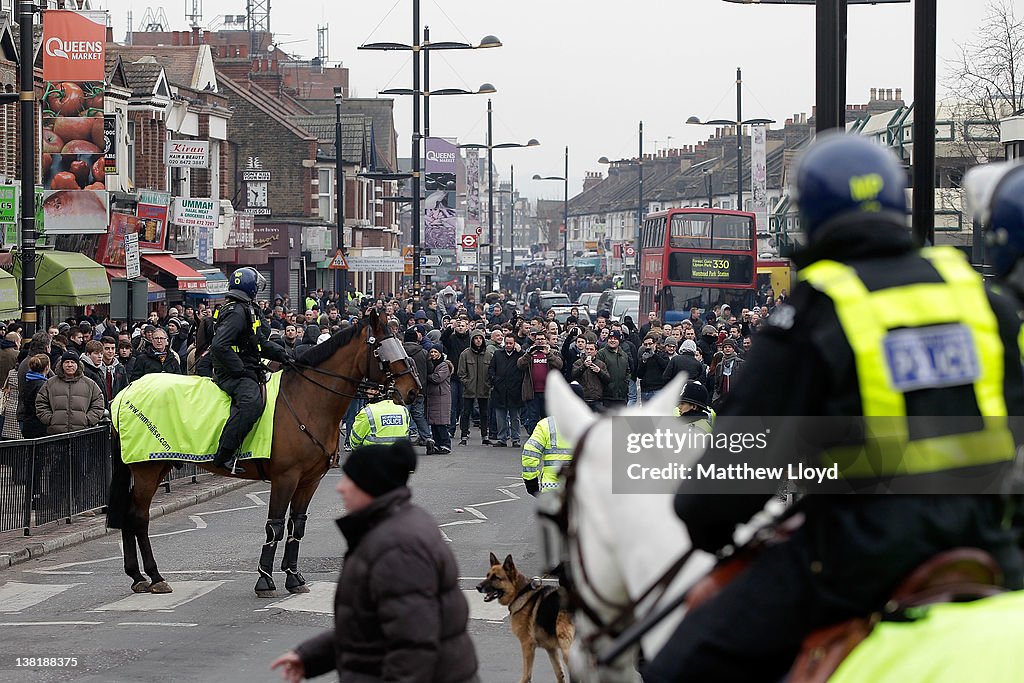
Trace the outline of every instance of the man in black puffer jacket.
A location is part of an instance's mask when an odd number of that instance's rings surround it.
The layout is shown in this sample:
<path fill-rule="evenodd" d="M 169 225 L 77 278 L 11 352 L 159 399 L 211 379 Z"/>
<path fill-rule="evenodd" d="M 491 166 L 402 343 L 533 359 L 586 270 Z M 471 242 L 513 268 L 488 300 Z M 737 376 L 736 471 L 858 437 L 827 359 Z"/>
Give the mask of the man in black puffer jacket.
<path fill-rule="evenodd" d="M 473 644 L 467 632 L 468 605 L 459 585 L 457 563 L 451 551 L 438 533 L 436 521 L 423 509 L 411 503 L 411 492 L 406 486 L 410 471 L 416 468 L 416 454 L 407 440 L 395 444 L 367 446 L 354 451 L 345 462 L 337 489 L 343 498 L 347 514 L 336 522 L 349 544 L 335 597 L 334 629 L 313 638 L 275 660 L 271 668 L 281 668 L 286 681 L 313 678 L 336 669 L 339 680 L 350 682 L 402 681 L 409 683 L 478 683 L 478 665 Z"/>

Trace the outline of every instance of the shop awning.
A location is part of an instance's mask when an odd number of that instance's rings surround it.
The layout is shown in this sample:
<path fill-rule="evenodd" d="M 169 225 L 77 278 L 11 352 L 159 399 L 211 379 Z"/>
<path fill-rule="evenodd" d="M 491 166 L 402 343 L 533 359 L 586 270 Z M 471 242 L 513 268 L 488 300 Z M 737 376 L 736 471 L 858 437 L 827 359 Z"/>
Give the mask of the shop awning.
<path fill-rule="evenodd" d="M 110 288 L 104 267 L 78 252 L 46 251 L 41 250 L 36 252 L 36 305 L 55 306 L 80 306 L 110 304 Z M 20 279 L 21 275 L 21 259 L 14 259 L 14 277 Z"/>
<path fill-rule="evenodd" d="M 4 270 L 0 270 L 0 319 L 10 319 L 19 318 L 21 314 L 18 287 L 18 283 L 14 276 Z"/>
<path fill-rule="evenodd" d="M 227 293 L 228 287 L 228 281 L 226 275 L 214 266 L 193 258 L 180 258 L 180 262 L 193 269 L 206 278 L 205 285 L 198 291 L 190 291 L 188 295 L 203 298 L 221 298 Z"/>
<path fill-rule="evenodd" d="M 155 282 L 147 279 L 147 301 L 151 303 L 158 302 L 166 300 L 166 289 Z M 113 267 L 106 267 L 108 279 L 119 278 L 127 278 L 126 270 Z"/>
<path fill-rule="evenodd" d="M 140 259 L 161 271 L 176 278 L 178 291 L 189 292 L 193 290 L 200 290 L 206 285 L 206 278 L 195 270 L 169 254 L 142 254 Z"/>

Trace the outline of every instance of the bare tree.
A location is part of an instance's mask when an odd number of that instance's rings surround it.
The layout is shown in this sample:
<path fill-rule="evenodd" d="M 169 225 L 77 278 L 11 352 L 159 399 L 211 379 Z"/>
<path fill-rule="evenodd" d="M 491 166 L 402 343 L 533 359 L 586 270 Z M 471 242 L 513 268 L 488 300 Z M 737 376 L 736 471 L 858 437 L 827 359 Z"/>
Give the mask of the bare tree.
<path fill-rule="evenodd" d="M 1024 109 L 1024 23 L 1016 14 L 1013 0 L 988 0 L 986 15 L 972 39 L 958 46 L 959 54 L 948 62 L 950 73 L 949 91 L 954 103 L 952 112 L 957 126 L 955 138 L 967 158 L 972 158 L 978 163 L 1003 156 L 999 141 L 999 120 Z"/>

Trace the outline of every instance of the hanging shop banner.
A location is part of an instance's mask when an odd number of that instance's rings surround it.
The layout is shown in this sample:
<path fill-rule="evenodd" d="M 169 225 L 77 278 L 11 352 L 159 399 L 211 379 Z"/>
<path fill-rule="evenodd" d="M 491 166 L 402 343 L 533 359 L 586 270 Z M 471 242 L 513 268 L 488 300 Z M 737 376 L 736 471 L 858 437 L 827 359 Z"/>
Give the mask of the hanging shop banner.
<path fill-rule="evenodd" d="M 236 213 L 233 220 L 230 225 L 227 245 L 232 247 L 251 248 L 254 246 L 254 216 L 250 214 L 246 214 Z M 209 264 L 213 261 L 205 261 Z"/>
<path fill-rule="evenodd" d="M 139 201 L 136 208 L 136 214 L 138 221 L 139 243 L 142 248 L 161 250 L 165 248 L 167 229 L 168 207 L 171 197 L 169 193 L 150 190 L 139 190 Z"/>
<path fill-rule="evenodd" d="M 199 227 L 196 239 L 196 250 L 197 258 L 202 262 L 212 264 L 214 259 L 213 236 L 214 229 L 209 227 Z"/>
<path fill-rule="evenodd" d="M 375 255 L 355 256 L 351 255 L 346 258 L 349 272 L 403 272 L 405 265 L 403 256 L 399 255 L 373 254 Z"/>
<path fill-rule="evenodd" d="M 103 134 L 104 140 L 104 144 L 103 148 L 105 172 L 107 174 L 115 174 L 118 172 L 117 167 L 117 132 L 118 128 L 116 115 L 112 114 L 104 116 Z"/>
<path fill-rule="evenodd" d="M 109 225 L 109 194 L 105 191 L 91 191 L 54 189 L 44 190 L 42 211 L 47 235 L 70 234 L 99 234 L 106 233 Z"/>
<path fill-rule="evenodd" d="M 0 236 L 2 236 L 4 247 L 18 246 L 18 188 L 14 185 L 0 185 Z"/>
<path fill-rule="evenodd" d="M 111 216 L 109 231 L 99 238 L 96 257 L 96 261 L 106 266 L 126 267 L 125 240 L 127 235 L 137 233 L 139 229 L 139 222 L 136 216 L 124 213 L 114 212 Z"/>
<path fill-rule="evenodd" d="M 219 201 L 207 198 L 186 198 L 174 197 L 172 203 L 171 222 L 184 226 L 216 228 L 219 217 Z"/>
<path fill-rule="evenodd" d="M 168 140 L 165 149 L 165 162 L 168 167 L 184 167 L 205 168 L 209 167 L 209 141 L 203 140 Z"/>
<path fill-rule="evenodd" d="M 457 214 L 455 205 L 457 156 L 457 145 L 450 141 L 440 138 L 426 138 L 425 143 L 425 185 L 426 198 L 424 210 L 424 247 L 431 249 L 455 249 L 457 237 Z"/>
<path fill-rule="evenodd" d="M 43 35 L 42 39 L 43 61 L 43 80 L 52 82 L 61 81 L 104 81 L 105 75 L 106 11 L 96 11 L 46 10 L 43 14 Z"/>
<path fill-rule="evenodd" d="M 756 125 L 751 127 L 751 185 L 753 197 L 753 211 L 756 216 L 756 230 L 761 231 L 768 231 L 767 165 L 766 160 L 766 127 L 762 125 Z"/>

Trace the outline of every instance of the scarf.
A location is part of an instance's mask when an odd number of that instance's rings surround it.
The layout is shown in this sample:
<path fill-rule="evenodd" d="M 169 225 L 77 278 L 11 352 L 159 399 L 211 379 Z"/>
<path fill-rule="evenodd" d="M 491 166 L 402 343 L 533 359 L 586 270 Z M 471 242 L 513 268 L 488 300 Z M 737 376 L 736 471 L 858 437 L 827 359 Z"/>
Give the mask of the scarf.
<path fill-rule="evenodd" d="M 43 374 L 36 371 L 28 371 L 25 377 L 26 381 L 39 380 L 45 380 L 48 378 Z"/>

